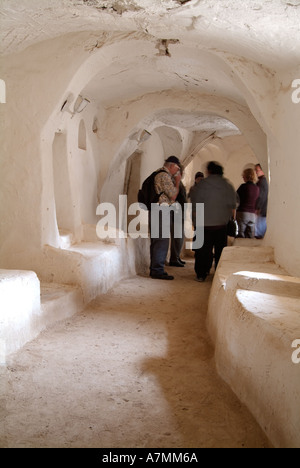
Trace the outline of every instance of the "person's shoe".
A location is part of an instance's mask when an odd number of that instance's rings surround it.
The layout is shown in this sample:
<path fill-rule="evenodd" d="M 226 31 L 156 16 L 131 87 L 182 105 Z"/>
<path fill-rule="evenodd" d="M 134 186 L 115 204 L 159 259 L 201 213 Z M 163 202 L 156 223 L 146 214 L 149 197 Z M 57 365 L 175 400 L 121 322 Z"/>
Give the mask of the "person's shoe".
<path fill-rule="evenodd" d="M 202 283 L 205 282 L 206 278 L 206 276 L 204 277 L 196 277 L 195 281 Z"/>
<path fill-rule="evenodd" d="M 160 275 L 151 274 L 150 276 L 152 279 L 167 280 L 174 280 L 174 277 L 170 275 L 167 274 L 169 273 L 164 273 Z"/>
<path fill-rule="evenodd" d="M 174 267 L 184 267 L 184 264 L 183 264 L 178 261 L 176 262 L 171 262 L 170 261 L 169 266 Z"/>
<path fill-rule="evenodd" d="M 187 263 L 181 259 L 178 259 L 178 262 L 183 264 L 184 265 Z"/>

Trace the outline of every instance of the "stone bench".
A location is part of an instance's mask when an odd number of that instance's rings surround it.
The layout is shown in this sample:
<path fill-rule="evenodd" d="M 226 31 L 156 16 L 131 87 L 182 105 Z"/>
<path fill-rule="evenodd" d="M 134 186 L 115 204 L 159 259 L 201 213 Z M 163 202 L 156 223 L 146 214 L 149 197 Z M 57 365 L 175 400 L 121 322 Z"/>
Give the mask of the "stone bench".
<path fill-rule="evenodd" d="M 249 409 L 268 436 L 275 447 L 300 447 L 300 364 L 293 363 L 292 355 L 295 350 L 292 345 L 295 340 L 300 339 L 300 279 L 288 276 L 280 267 L 274 263 L 272 249 L 267 247 L 238 247 L 225 248 L 214 279 L 208 309 L 207 324 L 210 335 L 215 345 L 215 356 L 218 373 L 230 386 L 240 399 Z"/>
<path fill-rule="evenodd" d="M 41 311 L 40 302 L 40 283 L 38 277 L 34 272 L 28 271 L 0 270 L 0 358 L 1 364 L 5 364 L 5 359 L 7 355 L 17 350 L 29 340 L 36 336 L 40 331 L 39 327 Z"/>
<path fill-rule="evenodd" d="M 135 262 L 134 255 L 130 255 L 130 251 L 124 246 L 99 242 L 84 242 L 70 246 L 66 249 L 56 248 L 49 246 L 45 246 L 43 253 L 43 268 L 39 269 L 38 274 L 42 281 L 49 283 L 53 282 L 61 284 L 76 285 L 80 287 L 82 291 L 85 305 L 87 304 L 100 294 L 104 294 L 122 279 L 135 274 Z"/>
<path fill-rule="evenodd" d="M 44 329 L 48 326 L 58 321 L 69 317 L 82 310 L 84 306 L 82 291 L 78 286 L 74 286 L 51 283 L 52 284 L 41 284 L 39 279 L 35 273 L 31 271 L 7 270 L 0 270 L 0 364 L 4 365 L 8 355 L 18 350 L 28 342 L 35 338 Z"/>
<path fill-rule="evenodd" d="M 120 243 L 90 242 L 83 242 L 79 244 L 71 244 L 67 235 L 64 240 L 65 248 L 44 247 L 42 261 L 36 265 L 35 271 L 5 270 L 0 270 L 0 362 L 5 363 L 6 356 L 16 351 L 29 341 L 33 339 L 47 326 L 64 319 L 82 310 L 85 306 L 99 295 L 105 293 L 119 282 L 122 278 L 134 275 L 136 270 L 135 253 L 129 253 L 127 246 L 131 239 L 121 239 Z"/>

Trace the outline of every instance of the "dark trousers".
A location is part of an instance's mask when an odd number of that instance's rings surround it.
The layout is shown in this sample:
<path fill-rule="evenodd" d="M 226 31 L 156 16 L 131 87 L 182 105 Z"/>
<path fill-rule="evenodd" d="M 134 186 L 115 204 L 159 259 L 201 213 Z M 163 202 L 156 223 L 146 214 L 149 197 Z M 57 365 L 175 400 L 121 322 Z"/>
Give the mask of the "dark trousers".
<path fill-rule="evenodd" d="M 150 275 L 160 275 L 164 274 L 164 270 L 166 259 L 168 252 L 170 239 L 162 239 L 151 239 L 150 252 L 151 263 L 150 266 Z"/>
<path fill-rule="evenodd" d="M 218 226 L 214 227 L 204 227 L 204 244 L 202 248 L 195 250 L 195 271 L 198 278 L 205 278 L 209 273 L 213 263 L 213 249 L 215 253 L 215 268 L 217 268 L 223 249 L 223 248 L 227 246 L 227 226 Z"/>
<path fill-rule="evenodd" d="M 150 249 L 150 275 L 163 275 L 165 271 L 165 265 L 168 252 L 169 248 L 170 238 L 170 232 L 168 232 L 169 237 L 166 237 L 162 231 L 162 223 L 163 215 L 164 214 L 160 213 L 159 226 L 159 234 L 158 238 L 153 238 L 151 231 L 151 216 L 149 216 L 149 223 L 151 240 Z"/>
<path fill-rule="evenodd" d="M 174 214 L 175 213 L 171 212 L 171 237 L 170 258 L 170 262 L 173 263 L 177 263 L 180 259 L 180 257 L 184 242 L 184 218 L 183 216 L 180 220 L 174 219 Z M 175 222 L 181 224 L 177 227 L 181 230 L 181 237 L 176 237 L 177 233 L 175 227 Z"/>

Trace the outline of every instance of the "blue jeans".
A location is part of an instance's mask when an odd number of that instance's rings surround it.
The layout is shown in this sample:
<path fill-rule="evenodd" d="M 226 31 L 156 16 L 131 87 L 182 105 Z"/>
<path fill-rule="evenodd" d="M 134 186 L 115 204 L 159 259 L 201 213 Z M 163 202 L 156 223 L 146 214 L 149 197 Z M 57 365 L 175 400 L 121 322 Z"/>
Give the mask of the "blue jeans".
<path fill-rule="evenodd" d="M 266 217 L 257 216 L 255 235 L 255 236 L 259 238 L 264 238 L 265 235 L 267 230 L 267 221 Z"/>
<path fill-rule="evenodd" d="M 150 254 L 151 260 L 150 271 L 150 275 L 163 275 L 164 273 L 165 264 L 168 252 L 170 239 L 165 239 L 160 238 L 156 239 L 151 239 Z"/>

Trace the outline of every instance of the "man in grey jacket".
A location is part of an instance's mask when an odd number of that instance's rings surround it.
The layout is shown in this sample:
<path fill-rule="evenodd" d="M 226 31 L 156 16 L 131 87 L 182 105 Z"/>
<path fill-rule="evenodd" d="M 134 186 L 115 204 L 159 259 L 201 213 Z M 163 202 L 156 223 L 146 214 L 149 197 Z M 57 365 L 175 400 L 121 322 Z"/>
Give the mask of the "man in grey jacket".
<path fill-rule="evenodd" d="M 196 204 L 200 203 L 204 204 L 204 243 L 202 248 L 195 250 L 195 270 L 197 277 L 197 281 L 203 282 L 209 273 L 213 262 L 213 249 L 215 254 L 215 267 L 217 267 L 219 261 L 224 247 L 227 246 L 227 225 L 231 217 L 236 217 L 237 198 L 235 189 L 229 181 L 223 177 L 223 167 L 218 163 L 214 162 L 210 162 L 207 167 L 208 177 L 194 188 L 191 195 L 191 200 L 193 208 L 193 222 L 196 229 L 195 222 Z"/>

